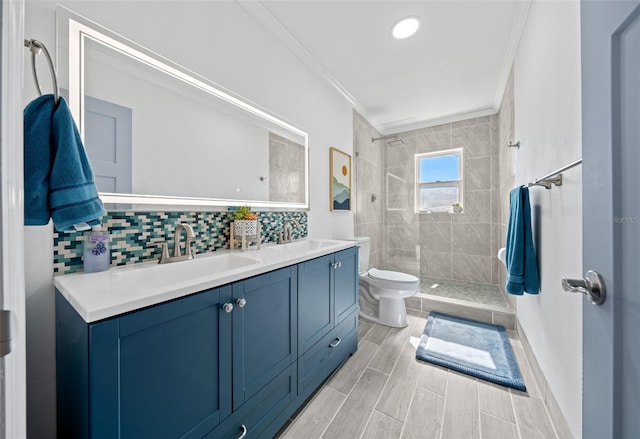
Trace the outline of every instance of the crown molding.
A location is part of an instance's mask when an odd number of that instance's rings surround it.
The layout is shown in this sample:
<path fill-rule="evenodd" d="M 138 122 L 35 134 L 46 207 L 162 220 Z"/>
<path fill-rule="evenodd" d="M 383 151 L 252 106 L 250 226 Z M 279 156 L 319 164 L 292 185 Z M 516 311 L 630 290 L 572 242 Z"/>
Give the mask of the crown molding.
<path fill-rule="evenodd" d="M 510 35 L 508 41 L 496 88 L 493 104 L 495 108 L 499 110 L 517 52 L 522 35 L 525 28 L 532 0 L 516 1 L 516 10 Z"/>
<path fill-rule="evenodd" d="M 260 1 L 250 0 L 235 0 L 243 8 L 288 48 L 298 59 L 309 67 L 314 72 L 327 82 L 355 108 L 365 119 L 369 120 L 369 115 L 366 109 L 358 101 L 300 42 L 290 33 L 288 29 L 273 16 L 264 6 Z"/>

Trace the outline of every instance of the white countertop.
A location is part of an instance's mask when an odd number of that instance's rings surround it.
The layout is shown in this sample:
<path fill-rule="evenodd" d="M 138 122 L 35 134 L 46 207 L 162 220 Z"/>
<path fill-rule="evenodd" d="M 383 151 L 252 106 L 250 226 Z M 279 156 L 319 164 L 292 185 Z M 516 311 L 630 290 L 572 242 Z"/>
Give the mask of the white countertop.
<path fill-rule="evenodd" d="M 197 255 L 193 260 L 162 264 L 153 261 L 114 268 L 104 272 L 94 273 L 75 273 L 54 277 L 54 285 L 87 323 L 93 322 L 240 280 L 355 246 L 355 241 L 304 239 L 281 245 L 263 245 L 261 250 L 233 251 L 219 251 Z"/>

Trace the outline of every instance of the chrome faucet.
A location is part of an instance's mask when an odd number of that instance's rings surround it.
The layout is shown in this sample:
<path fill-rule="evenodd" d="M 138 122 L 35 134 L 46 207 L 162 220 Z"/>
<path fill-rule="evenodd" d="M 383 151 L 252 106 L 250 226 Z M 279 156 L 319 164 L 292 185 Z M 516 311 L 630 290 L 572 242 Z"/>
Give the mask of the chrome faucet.
<path fill-rule="evenodd" d="M 283 230 L 279 233 L 278 244 L 283 244 L 292 242 L 292 231 L 293 227 L 300 228 L 300 225 L 298 221 L 292 218 L 285 220 L 282 229 Z M 292 224 L 290 228 L 286 228 L 288 224 Z"/>
<path fill-rule="evenodd" d="M 195 235 L 191 225 L 184 223 L 180 223 L 176 225 L 174 236 L 174 247 L 173 256 L 169 256 L 168 246 L 166 242 L 156 243 L 161 245 L 161 255 L 158 263 L 161 264 L 194 259 L 194 255 L 191 248 L 191 244 L 195 239 Z M 184 255 L 181 253 L 180 242 L 182 231 L 183 229 L 186 233 L 185 246 L 185 251 Z"/>

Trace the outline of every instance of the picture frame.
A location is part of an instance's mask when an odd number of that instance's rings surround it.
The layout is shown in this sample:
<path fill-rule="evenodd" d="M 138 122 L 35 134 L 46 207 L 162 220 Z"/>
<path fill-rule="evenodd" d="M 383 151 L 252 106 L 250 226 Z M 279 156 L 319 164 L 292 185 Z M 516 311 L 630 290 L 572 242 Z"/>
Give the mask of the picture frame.
<path fill-rule="evenodd" d="M 330 191 L 330 211 L 350 211 L 352 203 L 352 182 L 351 155 L 348 154 L 334 147 L 330 147 L 330 175 L 329 179 Z"/>

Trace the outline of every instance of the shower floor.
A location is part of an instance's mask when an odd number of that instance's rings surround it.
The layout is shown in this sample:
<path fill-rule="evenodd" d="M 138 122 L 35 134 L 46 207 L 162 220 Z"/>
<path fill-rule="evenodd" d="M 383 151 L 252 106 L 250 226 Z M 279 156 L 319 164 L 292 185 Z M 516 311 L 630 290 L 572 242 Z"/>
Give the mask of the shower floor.
<path fill-rule="evenodd" d="M 499 287 L 494 285 L 488 285 L 448 279 L 441 279 L 423 276 L 420 276 L 420 292 L 426 295 L 458 300 L 483 305 L 500 308 L 509 309 L 507 304 Z"/>

